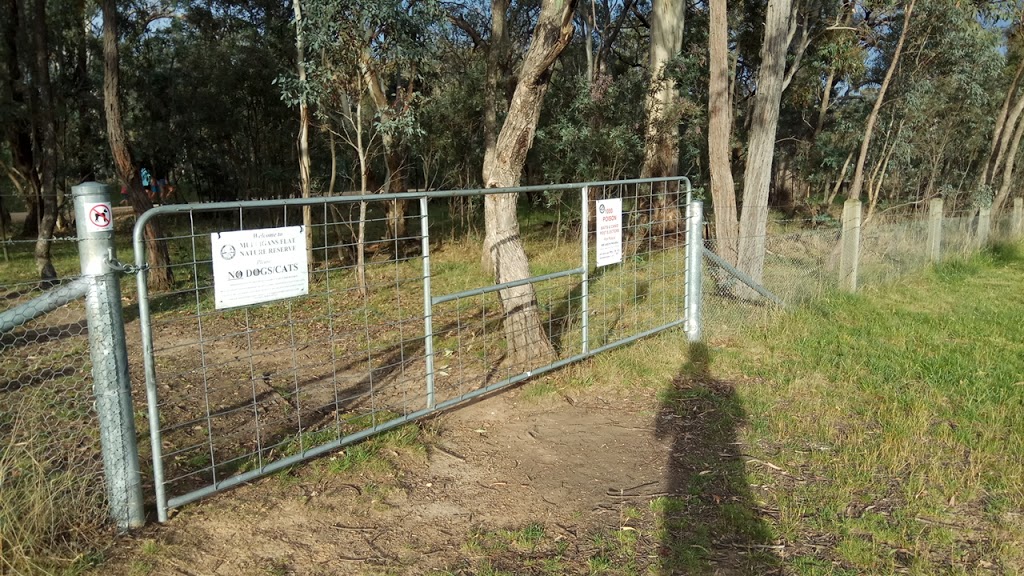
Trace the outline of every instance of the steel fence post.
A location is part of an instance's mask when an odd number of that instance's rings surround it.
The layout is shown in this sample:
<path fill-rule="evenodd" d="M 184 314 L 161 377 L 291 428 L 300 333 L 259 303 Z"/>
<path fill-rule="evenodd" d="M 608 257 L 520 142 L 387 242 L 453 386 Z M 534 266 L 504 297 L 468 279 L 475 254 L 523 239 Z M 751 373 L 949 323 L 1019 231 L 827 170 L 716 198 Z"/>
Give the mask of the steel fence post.
<path fill-rule="evenodd" d="M 686 327 L 688 342 L 699 342 L 702 337 L 701 310 L 702 287 L 703 223 L 702 201 L 690 201 L 687 208 L 686 271 L 685 275 L 686 285 L 685 295 L 686 315 Z"/>
<path fill-rule="evenodd" d="M 840 289 L 847 292 L 857 292 L 857 283 L 861 222 L 861 201 L 852 199 L 845 202 L 843 211 L 841 241 L 840 267 L 839 274 Z"/>
<path fill-rule="evenodd" d="M 943 206 L 944 202 L 942 198 L 934 198 L 930 201 L 929 210 L 929 219 L 928 236 L 929 258 L 932 263 L 938 263 L 941 259 L 941 241 L 943 217 Z"/>
<path fill-rule="evenodd" d="M 131 395 L 119 276 L 108 264 L 115 257 L 114 224 L 111 202 L 111 186 L 89 181 L 72 188 L 82 276 L 89 282 L 86 297 L 86 314 L 96 409 L 99 421 L 101 446 L 110 512 L 120 531 L 144 525 L 143 502 L 133 406 Z"/>

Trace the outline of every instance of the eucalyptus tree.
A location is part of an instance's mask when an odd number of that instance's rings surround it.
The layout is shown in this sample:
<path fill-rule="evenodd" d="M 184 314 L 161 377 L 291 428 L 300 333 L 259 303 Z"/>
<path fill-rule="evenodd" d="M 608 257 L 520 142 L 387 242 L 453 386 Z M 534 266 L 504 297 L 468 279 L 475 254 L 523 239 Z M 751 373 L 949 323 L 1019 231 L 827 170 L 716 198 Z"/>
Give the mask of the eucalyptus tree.
<path fill-rule="evenodd" d="M 355 102 L 366 96 L 375 113 L 375 126 L 381 143 L 386 173 L 383 191 L 399 192 L 407 189 L 406 174 L 410 169 L 405 154 L 406 140 L 420 131 L 415 114 L 423 71 L 433 66 L 434 54 L 431 29 L 442 16 L 437 1 L 381 0 L 361 0 L 342 3 L 324 0 L 304 0 L 305 20 L 302 28 L 307 48 L 301 68 L 310 70 L 308 79 L 299 78 L 299 98 L 311 97 L 320 119 L 327 122 L 331 116 L 329 93 L 346 94 L 345 102 Z M 405 206 L 403 202 L 388 202 L 387 219 L 389 236 L 396 239 L 405 236 Z"/>
<path fill-rule="evenodd" d="M 645 101 L 646 129 L 643 164 L 641 170 L 641 177 L 658 177 L 679 175 L 679 124 L 682 116 L 678 89 L 670 69 L 670 62 L 679 56 L 683 43 L 686 3 L 675 0 L 653 0 L 650 18 L 650 36 L 649 61 L 650 87 Z M 667 232 L 675 232 L 681 228 L 681 216 L 676 205 L 677 193 L 652 194 L 650 214 L 655 226 L 651 233 L 660 236 Z"/>
<path fill-rule="evenodd" d="M 905 42 L 909 31 L 916 0 L 910 0 L 903 8 L 902 23 L 893 53 L 889 59 L 885 74 L 876 93 L 873 106 L 865 121 L 864 131 L 857 159 L 854 165 L 854 174 L 848 198 L 852 200 L 859 200 L 863 186 L 865 165 L 879 111 L 883 103 L 894 74 L 899 64 Z"/>
<path fill-rule="evenodd" d="M 513 187 L 519 184 L 529 149 L 532 145 L 544 98 L 554 65 L 573 37 L 574 29 L 572 18 L 576 8 L 577 0 L 542 0 L 530 45 L 525 54 L 508 110 L 493 147 L 485 153 L 482 173 L 485 188 Z M 483 253 L 497 284 L 512 282 L 529 277 L 529 265 L 519 232 L 517 213 L 517 194 L 489 194 L 485 199 L 485 236 Z M 534 288 L 530 283 L 501 290 L 500 295 L 505 318 L 504 327 L 509 361 L 515 364 L 546 361 L 555 357 L 554 350 L 542 326 Z"/>
<path fill-rule="evenodd" d="M 791 0 L 769 0 L 766 13 L 757 84 L 752 113 L 744 178 L 743 205 L 740 213 L 737 267 L 756 281 L 761 281 L 764 266 L 768 195 L 775 148 L 775 141 L 786 66 L 786 55 L 790 39 Z"/>
<path fill-rule="evenodd" d="M 129 201 L 137 217 L 152 207 L 152 202 L 142 187 L 140 172 L 130 150 L 121 107 L 118 13 L 116 0 L 102 0 L 103 44 L 103 88 L 105 115 L 108 142 L 118 176 L 127 188 Z M 148 275 L 149 285 L 155 290 L 169 289 L 173 284 L 173 273 L 168 249 L 158 222 L 151 219 L 143 231 L 147 249 L 147 258 L 150 268 Z"/>

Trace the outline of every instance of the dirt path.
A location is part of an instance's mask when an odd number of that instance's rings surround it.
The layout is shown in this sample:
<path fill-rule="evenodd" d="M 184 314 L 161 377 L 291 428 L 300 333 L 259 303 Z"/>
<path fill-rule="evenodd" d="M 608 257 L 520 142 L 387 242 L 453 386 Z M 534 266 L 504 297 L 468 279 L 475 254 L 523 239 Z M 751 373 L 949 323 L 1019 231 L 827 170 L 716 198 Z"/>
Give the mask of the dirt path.
<path fill-rule="evenodd" d="M 516 529 L 535 521 L 571 533 L 619 518 L 606 509 L 617 502 L 608 496 L 609 488 L 650 487 L 664 483 L 667 444 L 654 438 L 652 415 L 643 409 L 652 398 L 636 401 L 592 399 L 574 404 L 563 397 L 530 401 L 523 406 L 517 391 L 485 399 L 426 424 L 437 432 L 425 458 L 397 456 L 403 465 L 387 482 L 377 474 L 339 475 L 299 468 L 294 475 L 267 479 L 183 509 L 165 527 L 151 528 L 144 535 L 168 546 L 153 558 L 153 574 L 272 574 L 274 567 L 293 574 L 356 574 L 387 568 L 402 573 L 422 573 L 455 565 L 467 557 L 463 546 L 473 528 Z"/>
<path fill-rule="evenodd" d="M 673 537 L 682 551 L 695 547 L 707 555 L 691 567 L 701 573 L 769 573 L 770 562 L 752 570 L 747 560 L 736 555 L 733 536 L 714 534 L 715 546 L 690 544 L 688 531 L 706 520 L 713 531 L 715 518 L 680 499 L 678 531 L 667 530 L 669 513 L 656 507 L 660 496 L 682 496 L 696 503 L 747 502 L 730 491 L 729 465 L 718 465 L 737 458 L 733 431 L 709 436 L 683 419 L 659 410 L 658 387 L 638 387 L 625 392 L 595 388 L 530 398 L 521 388 L 490 397 L 423 424 L 427 450 L 387 450 L 388 465 L 370 465 L 348 472 L 330 471 L 331 456 L 183 508 L 165 526 L 154 526 L 121 543 L 101 572 L 194 575 L 286 574 L 477 574 L 488 571 L 504 574 L 593 574 L 595 560 L 608 563 L 602 574 L 690 573 L 685 563 L 664 565 Z M 516 530 L 538 525 L 544 536 L 535 542 L 517 543 Z M 713 406 L 693 405 L 693 411 L 715 413 Z M 703 494 L 693 494 L 692 479 L 700 479 Z"/>

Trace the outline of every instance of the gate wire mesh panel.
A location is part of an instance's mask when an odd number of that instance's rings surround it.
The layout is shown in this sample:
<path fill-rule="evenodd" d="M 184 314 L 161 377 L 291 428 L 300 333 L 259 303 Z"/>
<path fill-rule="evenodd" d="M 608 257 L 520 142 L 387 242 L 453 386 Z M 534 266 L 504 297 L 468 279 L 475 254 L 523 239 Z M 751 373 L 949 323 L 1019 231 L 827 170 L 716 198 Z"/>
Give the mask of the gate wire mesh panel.
<path fill-rule="evenodd" d="M 393 424 L 520 378 L 555 361 L 582 358 L 583 295 L 580 208 L 555 230 L 571 230 L 574 239 L 552 238 L 550 227 L 525 226 L 522 235 L 533 274 L 552 277 L 494 291 L 494 277 L 480 267 L 481 239 L 470 231 L 459 238 L 458 225 L 442 200 L 428 204 L 431 295 L 424 293 L 426 280 L 420 232 L 423 221 L 413 206 L 399 218 L 389 218 L 391 200 L 360 201 L 334 197 L 314 206 L 309 294 L 291 299 L 218 310 L 214 298 L 211 233 L 294 225 L 301 223 L 301 206 L 177 207 L 154 213 L 165 232 L 175 278 L 175 289 L 149 294 L 163 483 L 170 508 Z M 622 197 L 625 213 L 623 262 L 595 269 L 593 248 L 588 249 L 590 348 L 628 341 L 647 332 L 684 322 L 685 222 L 677 205 L 682 199 L 679 180 L 671 183 L 591 187 L 590 225 L 597 200 Z M 425 299 L 431 302 L 433 369 L 428 373 Z M 523 285 L 533 288 L 533 294 L 506 311 L 501 301 Z M 509 339 L 525 343 L 528 354 L 510 354 Z M 365 261 L 365 285 L 360 281 L 360 261 Z"/>
<path fill-rule="evenodd" d="M 525 300 L 515 301 L 508 290 L 466 294 L 433 305 L 435 364 L 434 381 L 437 400 L 441 402 L 566 361 L 584 352 L 584 312 L 586 308 L 588 350 L 620 343 L 685 318 L 685 194 L 677 180 L 672 182 L 590 185 L 586 216 L 577 208 L 563 227 L 571 230 L 568 241 L 552 237 L 551 230 L 523 228 L 520 235 L 531 266 L 530 277 L 569 274 L 530 283 Z M 432 293 L 449 294 L 490 286 L 494 277 L 477 274 L 465 275 L 468 268 L 478 267 L 476 249 L 460 262 L 450 261 L 443 249 L 432 253 Z M 597 202 L 608 199 L 622 199 L 622 262 L 596 267 Z M 587 255 L 583 259 L 581 236 L 584 216 L 589 230 Z M 530 351 L 525 354 L 512 354 L 507 344 L 514 339 Z M 585 286 L 581 271 L 585 260 L 589 275 Z M 533 315 L 535 324 L 520 316 Z"/>
<path fill-rule="evenodd" d="M 97 419 L 94 410 L 91 369 L 83 300 L 77 300 L 31 320 L 0 336 L 0 545 L 13 569 L 59 570 L 65 563 L 57 558 L 74 558 L 106 523 L 106 503 Z M 0 258 L 0 313 L 28 304 L 46 292 L 37 281 L 33 254 L 35 240 L 7 242 L 7 259 Z M 79 271 L 76 241 L 62 239 L 51 242 L 52 259 L 62 285 L 76 279 L 68 274 Z"/>
<path fill-rule="evenodd" d="M 360 203 L 313 205 L 312 248 L 308 295 L 273 302 L 216 310 L 214 297 L 210 233 L 301 225 L 302 207 L 210 209 L 197 208 L 178 214 L 158 216 L 171 257 L 175 289 L 149 293 L 154 357 L 158 390 L 164 488 L 172 497 L 211 487 L 224 480 L 425 408 L 422 261 L 418 246 L 418 216 L 402 215 L 389 220 L 391 207 L 384 201 L 367 203 L 360 248 Z M 359 261 L 365 262 L 365 284 L 361 279 Z"/>

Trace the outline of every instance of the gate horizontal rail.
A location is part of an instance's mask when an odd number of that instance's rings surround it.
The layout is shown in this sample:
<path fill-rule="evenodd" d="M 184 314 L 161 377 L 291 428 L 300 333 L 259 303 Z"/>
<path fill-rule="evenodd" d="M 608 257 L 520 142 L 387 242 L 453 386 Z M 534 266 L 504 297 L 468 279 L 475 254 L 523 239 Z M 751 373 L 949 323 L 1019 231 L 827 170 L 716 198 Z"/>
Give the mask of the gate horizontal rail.
<path fill-rule="evenodd" d="M 140 318 L 158 518 L 163 522 L 171 509 L 536 376 L 686 323 L 698 291 L 688 291 L 686 221 L 678 207 L 689 202 L 690 184 L 686 178 L 660 178 L 542 186 L 161 206 L 140 216 L 134 231 Z M 543 258 L 532 258 L 541 273 L 499 284 L 458 259 L 458 252 L 431 246 L 432 218 L 428 200 L 497 194 L 579 192 L 579 246 L 545 251 Z M 321 264 L 307 267 L 308 292 L 284 300 L 233 307 L 215 306 L 212 233 L 295 226 L 300 208 L 315 212 L 311 247 Z M 530 285 L 535 309 L 555 350 L 554 359 L 517 361 L 505 356 L 505 318 L 498 292 Z M 178 278 L 176 288 L 151 293 L 147 285 L 145 226 L 159 218 Z M 621 258 L 617 264 L 597 266 L 597 246 L 590 246 L 599 201 L 621 201 Z M 419 205 L 419 215 L 399 211 L 396 204 Z M 364 269 L 355 255 L 362 244 Z"/>

